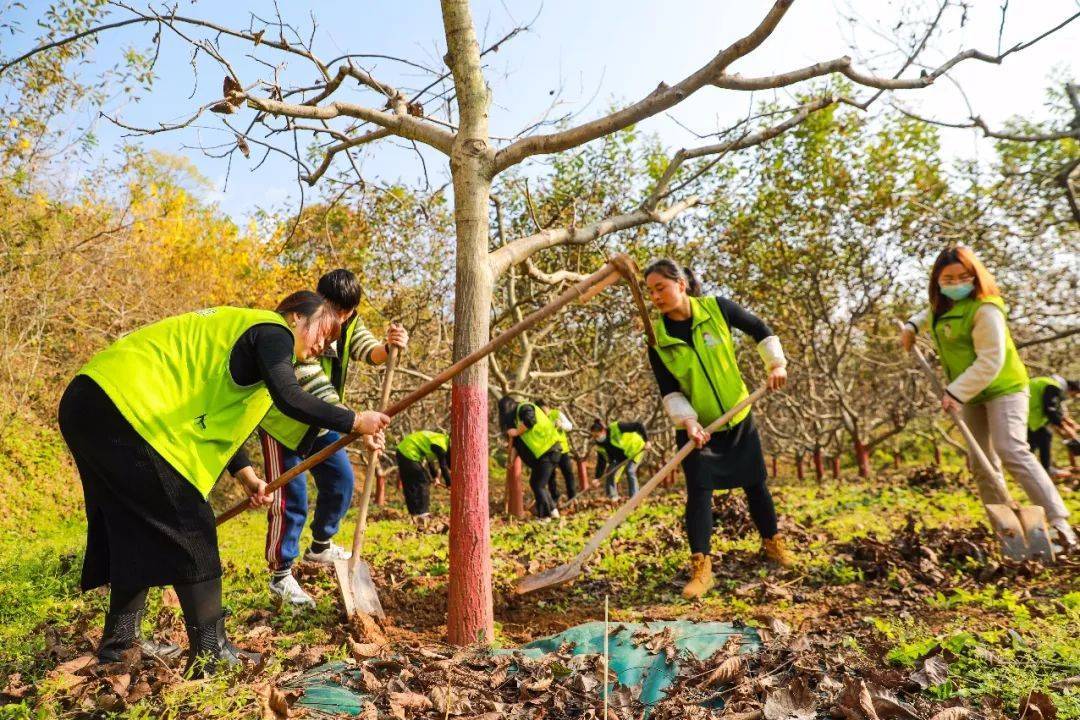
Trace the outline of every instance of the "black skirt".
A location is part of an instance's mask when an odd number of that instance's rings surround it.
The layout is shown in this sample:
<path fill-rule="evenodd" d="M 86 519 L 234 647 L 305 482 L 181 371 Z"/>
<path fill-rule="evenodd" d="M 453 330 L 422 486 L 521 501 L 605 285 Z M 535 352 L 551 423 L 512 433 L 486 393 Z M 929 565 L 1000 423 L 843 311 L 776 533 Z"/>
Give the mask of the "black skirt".
<path fill-rule="evenodd" d="M 708 487 L 715 490 L 750 487 L 767 482 L 767 472 L 760 437 L 752 416 L 748 416 L 732 429 L 712 433 L 709 443 L 702 449 L 695 449 L 683 460 L 682 465 L 689 487 Z M 690 440 L 684 429 L 676 432 L 676 442 L 680 447 Z"/>
<path fill-rule="evenodd" d="M 59 428 L 76 462 L 84 491 L 87 520 L 87 542 L 81 584 L 84 591 L 109 583 L 117 587 L 138 588 L 199 582 L 221 576 L 214 511 L 200 493 L 137 433 L 108 396 L 90 377 L 77 376 L 66 389 L 59 406 Z"/>

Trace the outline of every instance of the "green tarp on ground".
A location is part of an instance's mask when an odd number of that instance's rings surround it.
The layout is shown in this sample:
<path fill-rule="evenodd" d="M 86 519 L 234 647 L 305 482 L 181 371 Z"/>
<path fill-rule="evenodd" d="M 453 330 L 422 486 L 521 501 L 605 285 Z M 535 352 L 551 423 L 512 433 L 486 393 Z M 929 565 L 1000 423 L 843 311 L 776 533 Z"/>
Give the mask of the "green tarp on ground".
<path fill-rule="evenodd" d="M 619 631 L 609 636 L 609 666 L 621 685 L 639 689 L 639 700 L 646 706 L 651 706 L 663 698 L 664 691 L 678 675 L 680 659 L 691 656 L 699 660 L 705 660 L 721 649 L 731 636 L 742 636 L 742 652 L 753 652 L 759 648 L 759 637 L 755 629 L 718 622 L 696 622 L 684 620 L 644 623 L 610 623 L 610 629 Z M 357 673 L 349 664 L 338 662 L 320 666 L 312 669 L 288 685 L 305 689 L 298 705 L 328 713 L 351 716 L 359 715 L 366 701 L 364 695 L 356 693 L 343 686 L 342 679 L 355 679 Z M 568 643 L 574 644 L 573 654 L 602 654 L 604 649 L 604 622 L 593 622 L 574 627 L 556 635 L 535 641 L 515 650 L 495 650 L 501 654 L 521 654 L 532 659 L 555 652 Z M 648 635 L 662 633 L 669 628 L 672 643 L 678 652 L 674 662 L 669 663 L 662 652 L 650 652 L 642 641 L 633 639 L 642 632 Z"/>

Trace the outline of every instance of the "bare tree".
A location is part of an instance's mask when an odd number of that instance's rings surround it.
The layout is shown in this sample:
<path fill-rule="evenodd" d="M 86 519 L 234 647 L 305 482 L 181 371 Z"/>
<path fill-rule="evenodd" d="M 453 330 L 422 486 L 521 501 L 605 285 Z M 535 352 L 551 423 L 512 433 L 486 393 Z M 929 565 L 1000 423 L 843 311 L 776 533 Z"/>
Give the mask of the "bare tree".
<path fill-rule="evenodd" d="M 663 82 L 637 100 L 594 119 L 547 132 L 542 122 L 507 140 L 493 137 L 488 126 L 492 97 L 481 58 L 521 31 L 518 27 L 486 49 L 480 45 L 468 0 L 440 0 L 448 72 L 437 71 L 430 84 L 407 93 L 359 66 L 366 55 L 348 54 L 326 60 L 314 50 L 315 32 L 304 35 L 283 20 L 253 20 L 247 29 L 227 27 L 208 19 L 136 7 L 121 0 L 112 1 L 117 19 L 47 43 L 0 65 L 0 74 L 36 55 L 100 33 L 141 25 L 153 30 L 155 42 L 167 34 L 189 42 L 195 55 L 212 59 L 225 73 L 224 95 L 193 109 L 189 120 L 140 130 L 158 132 L 198 126 L 207 111 L 217 112 L 234 138 L 218 149 L 223 156 L 258 150 L 283 154 L 296 161 L 299 179 L 314 185 L 338 159 L 351 163 L 351 152 L 360 146 L 392 140 L 429 147 L 447 161 L 452 181 L 456 239 L 454 358 L 461 358 L 487 342 L 495 278 L 540 251 L 565 245 L 588 243 L 604 235 L 651 223 L 666 223 L 702 201 L 686 189 L 702 168 L 695 161 L 713 162 L 719 156 L 763 143 L 841 101 L 864 110 L 886 91 L 925 89 L 962 62 L 996 63 L 1073 21 L 1075 15 L 1033 40 L 992 53 L 968 48 L 932 67 L 922 65 L 919 58 L 952 9 L 958 14 L 963 3 L 944 0 L 901 56 L 898 70 L 878 74 L 845 55 L 766 76 L 746 77 L 733 69 L 770 38 L 795 0 L 775 0 L 756 28 L 725 46 L 690 74 L 670 85 Z M 529 158 L 568 151 L 670 110 L 706 87 L 745 93 L 786 88 L 827 76 L 838 77 L 844 90 L 816 92 L 753 126 L 729 128 L 708 144 L 676 152 L 662 176 L 635 208 L 583 226 L 552 227 L 491 247 L 489 214 L 492 180 Z M 487 418 L 488 368 L 483 363 L 457 377 L 452 390 L 452 441 L 455 449 L 451 514 L 448 636 L 453 643 L 490 642 L 493 637 L 493 619 L 487 485 L 488 432 L 476 418 Z M 318 79 L 314 84 L 285 86 L 279 81 L 281 64 L 261 60 L 269 76 L 251 83 L 238 76 L 229 55 L 240 50 L 300 59 L 310 64 Z M 311 168 L 299 151 L 301 136 L 321 142 L 321 162 Z M 245 127 L 235 124 L 244 109 L 253 111 Z M 361 99 L 343 99 L 353 89 Z"/>

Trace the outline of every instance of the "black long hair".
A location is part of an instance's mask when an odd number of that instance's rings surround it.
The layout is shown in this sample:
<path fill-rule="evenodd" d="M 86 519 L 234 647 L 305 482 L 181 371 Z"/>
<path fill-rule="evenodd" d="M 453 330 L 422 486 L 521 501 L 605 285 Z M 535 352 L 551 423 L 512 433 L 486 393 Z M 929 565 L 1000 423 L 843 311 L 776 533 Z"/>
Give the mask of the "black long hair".
<path fill-rule="evenodd" d="M 677 281 L 682 280 L 686 282 L 687 294 L 693 296 L 699 296 L 702 291 L 700 282 L 689 268 L 681 265 L 669 258 L 661 258 L 652 261 L 644 268 L 643 279 L 652 274 L 657 273 L 668 279 Z"/>
<path fill-rule="evenodd" d="M 309 320 L 320 312 L 326 305 L 326 299 L 321 295 L 311 290 L 301 290 L 290 294 L 280 301 L 275 311 L 282 315 L 293 313 Z"/>

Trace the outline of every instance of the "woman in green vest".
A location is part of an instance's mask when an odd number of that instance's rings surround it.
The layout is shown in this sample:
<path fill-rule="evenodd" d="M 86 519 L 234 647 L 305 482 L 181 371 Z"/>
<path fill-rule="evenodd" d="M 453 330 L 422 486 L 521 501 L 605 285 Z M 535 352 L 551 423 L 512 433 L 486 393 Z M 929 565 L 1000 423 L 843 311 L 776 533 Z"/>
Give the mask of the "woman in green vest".
<path fill-rule="evenodd" d="M 450 437 L 446 433 L 422 430 L 407 434 L 396 447 L 396 459 L 407 509 L 412 517 L 426 517 L 430 515 L 430 484 L 438 474 L 442 477 L 446 486 L 450 486 Z M 434 468 L 437 463 L 438 471 Z"/>
<path fill-rule="evenodd" d="M 1058 375 L 1033 377 L 1030 382 L 1030 395 L 1028 421 L 1028 444 L 1033 453 L 1037 453 L 1040 463 L 1049 474 L 1052 470 L 1051 454 L 1052 446 L 1052 438 L 1051 427 L 1063 440 L 1072 455 L 1080 454 L 1080 441 L 1077 437 L 1077 425 L 1067 414 L 1065 404 L 1068 399 L 1080 394 L 1080 380 L 1068 380 Z"/>
<path fill-rule="evenodd" d="M 131 332 L 91 358 L 67 387 L 59 406 L 59 427 L 76 463 L 84 490 L 88 527 L 81 586 L 85 591 L 109 583 L 111 597 L 98 657 L 115 662 L 124 651 L 139 643 L 145 653 L 175 655 L 179 649 L 141 640 L 140 627 L 148 587 L 171 585 L 179 598 L 190 642 L 186 672 L 197 675 L 256 655 L 239 650 L 227 640 L 221 597 L 221 570 L 214 513 L 206 498 L 226 466 L 239 475 L 255 506 L 269 503 L 264 484 L 250 468 L 241 446 L 274 402 L 286 414 L 304 422 L 344 432 L 372 433 L 378 440 L 389 419 L 380 413 L 352 411 L 323 402 L 299 389 L 293 370 L 293 358 L 317 356 L 338 331 L 338 323 L 315 292 L 300 292 L 285 298 L 276 312 L 228 307 L 213 308 L 172 317 Z"/>
<path fill-rule="evenodd" d="M 534 511 L 539 519 L 559 518 L 560 514 L 550 493 L 549 482 L 559 462 L 561 451 L 555 426 L 548 415 L 537 404 L 529 402 L 519 402 L 508 396 L 501 398 L 498 405 L 500 424 L 503 431 L 512 440 L 515 449 L 525 465 L 530 468 L 530 484 L 535 500 Z"/>
<path fill-rule="evenodd" d="M 786 382 L 786 361 L 778 338 L 764 322 L 734 302 L 724 297 L 700 297 L 700 286 L 690 271 L 667 258 L 651 262 L 643 272 L 651 301 L 662 317 L 653 322 L 657 345 L 649 349 L 649 359 L 666 411 L 677 428 L 676 441 L 680 446 L 692 439 L 697 447 L 682 463 L 687 483 L 685 525 L 691 552 L 691 576 L 682 593 L 688 600 L 700 597 L 714 585 L 709 552 L 713 527 L 712 491 L 743 487 L 752 519 L 762 539 L 764 553 L 769 560 L 785 567 L 794 563 L 779 534 L 775 507 L 766 484 L 767 474 L 760 439 L 748 407 L 717 432 L 706 433 L 704 428 L 748 395 L 736 358 L 732 326 L 755 339 L 771 388 L 782 388 Z"/>
<path fill-rule="evenodd" d="M 929 308 L 909 320 L 900 340 L 904 348 L 911 349 L 919 329 L 927 329 L 933 339 L 949 382 L 941 401 L 943 411 L 961 410 L 963 417 L 999 477 L 1003 465 L 1021 485 L 1032 502 L 1044 508 L 1049 523 L 1056 532 L 1058 541 L 1065 548 L 1076 548 L 1076 536 L 1069 524 L 1068 511 L 1052 481 L 1029 449 L 1026 436 L 1029 407 L 1029 377 L 1009 332 L 1006 307 L 993 277 L 970 249 L 964 246 L 953 246 L 941 251 L 933 264 L 929 285 Z M 976 473 L 982 472 L 979 464 L 972 462 Z"/>
<path fill-rule="evenodd" d="M 609 499 L 618 499 L 618 482 L 624 474 L 627 478 L 629 498 L 638 492 L 637 468 L 648 446 L 648 433 L 643 423 L 637 421 L 631 422 L 623 422 L 615 421 L 606 425 L 597 418 L 590 429 L 597 452 L 597 460 L 594 472 L 595 479 L 599 480 L 609 468 L 618 468 L 605 479 L 605 490 Z"/>

